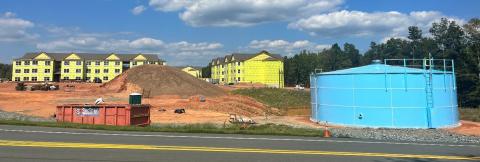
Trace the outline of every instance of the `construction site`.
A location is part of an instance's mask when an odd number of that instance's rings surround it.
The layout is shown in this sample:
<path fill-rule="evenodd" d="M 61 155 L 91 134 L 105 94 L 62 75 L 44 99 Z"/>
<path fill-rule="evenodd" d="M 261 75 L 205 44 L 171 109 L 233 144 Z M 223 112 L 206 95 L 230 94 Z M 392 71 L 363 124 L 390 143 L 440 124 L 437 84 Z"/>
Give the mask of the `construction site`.
<path fill-rule="evenodd" d="M 254 85 L 222 86 L 209 83 L 194 77 L 178 69 L 169 66 L 151 65 L 145 65 L 128 70 L 111 81 L 103 84 L 78 82 L 79 83 L 55 83 L 57 90 L 36 90 L 32 87 L 39 87 L 40 83 L 33 83 L 25 84 L 23 88 L 19 88 L 17 83 L 0 83 L 0 107 L 5 111 L 40 117 L 49 118 L 54 117 L 57 105 L 68 104 L 93 104 L 97 98 L 102 98 L 105 104 L 126 104 L 130 93 L 139 93 L 143 95 L 142 103 L 151 105 L 151 114 L 150 118 L 152 123 L 171 124 L 186 124 L 203 123 L 222 124 L 229 123 L 230 117 L 234 116 L 260 124 L 270 123 L 287 125 L 297 127 L 315 128 L 321 126 L 309 121 L 309 108 L 305 107 L 303 111 L 292 116 L 283 115 L 277 108 L 268 106 L 246 96 L 231 94 L 230 91 L 240 88 L 262 87 L 262 85 Z M 184 110 L 179 113 L 174 110 Z"/>
<path fill-rule="evenodd" d="M 210 83 L 195 77 L 177 68 L 159 65 L 142 65 L 128 70 L 106 83 L 64 82 L 39 83 L 7 82 L 0 84 L 0 109 L 5 112 L 26 115 L 61 122 L 70 122 L 86 124 L 114 125 L 176 125 L 211 124 L 221 127 L 227 125 L 238 125 L 245 127 L 270 124 L 315 130 L 329 129 L 335 137 L 345 137 L 375 139 L 382 140 L 389 139 L 413 141 L 426 141 L 430 142 L 441 141 L 476 143 L 480 134 L 480 124 L 476 122 L 459 120 L 459 126 L 435 129 L 401 129 L 366 127 L 345 126 L 315 121 L 312 118 L 312 110 L 310 103 L 310 89 L 302 87 L 288 88 L 269 88 L 261 84 L 246 84 L 224 85 Z M 134 114 L 133 109 L 130 116 L 131 94 L 141 94 L 141 104 L 148 105 L 149 112 L 143 114 Z M 282 91 L 287 93 L 282 96 L 276 96 L 276 100 L 266 101 L 264 95 L 269 94 L 274 96 L 279 94 L 272 91 Z M 103 105 L 100 112 L 89 112 L 85 108 L 98 104 Z M 135 124 L 134 119 L 136 115 L 149 116 L 144 120 Z M 83 108 L 86 112 L 78 118 L 78 108 Z M 108 119 L 106 111 L 114 112 L 109 115 L 116 119 Z M 118 120 L 126 123 L 118 124 Z M 97 113 L 93 118 L 91 113 Z M 107 108 L 116 108 L 111 111 Z M 67 110 L 70 115 L 65 114 Z M 102 119 L 98 120 L 99 115 Z"/>

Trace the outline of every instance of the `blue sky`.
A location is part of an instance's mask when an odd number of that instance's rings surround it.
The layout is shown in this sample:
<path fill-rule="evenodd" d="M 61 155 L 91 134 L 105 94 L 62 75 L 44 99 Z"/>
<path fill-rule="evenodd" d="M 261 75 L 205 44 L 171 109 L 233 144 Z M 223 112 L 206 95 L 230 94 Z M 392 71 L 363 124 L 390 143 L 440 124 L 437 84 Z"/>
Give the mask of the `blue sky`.
<path fill-rule="evenodd" d="M 283 55 L 290 56 L 304 49 L 315 51 L 327 48 L 334 43 L 353 43 L 362 51 L 366 51 L 371 41 L 380 42 L 392 37 L 405 39 L 408 26 L 417 25 L 426 33 L 431 23 L 445 17 L 463 23 L 474 17 L 479 17 L 480 0 L 400 0 L 396 1 L 390 0 L 247 0 L 135 0 L 128 1 L 100 0 L 17 0 L 15 1 L 0 1 L 0 62 L 8 63 L 27 52 L 44 51 L 48 52 L 147 53 L 157 54 L 171 65 L 205 65 L 213 58 L 235 52 L 255 52 L 266 50 Z"/>

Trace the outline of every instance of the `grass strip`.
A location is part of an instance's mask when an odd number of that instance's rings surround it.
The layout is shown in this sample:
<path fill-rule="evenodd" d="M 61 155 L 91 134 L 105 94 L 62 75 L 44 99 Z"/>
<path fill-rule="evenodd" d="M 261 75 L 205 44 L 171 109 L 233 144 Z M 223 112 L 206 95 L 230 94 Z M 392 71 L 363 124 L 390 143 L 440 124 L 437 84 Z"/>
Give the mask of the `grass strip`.
<path fill-rule="evenodd" d="M 299 128 L 295 128 L 290 126 L 272 124 L 254 125 L 247 127 L 243 127 L 240 125 L 227 125 L 223 127 L 213 124 L 187 124 L 183 125 L 163 124 L 156 124 L 149 126 L 144 127 L 132 126 L 116 126 L 98 125 L 94 125 L 71 123 L 43 122 L 36 122 L 16 120 L 0 120 L 0 125 L 8 125 L 31 126 L 53 127 L 62 128 L 88 129 L 97 130 L 122 131 L 154 132 L 168 132 L 191 133 L 202 133 L 225 134 L 239 134 L 262 135 L 271 135 L 294 136 L 298 136 L 319 137 L 323 136 L 323 131 L 318 129 Z"/>
<path fill-rule="evenodd" d="M 231 92 L 234 94 L 243 95 L 251 97 L 262 103 L 267 105 L 273 107 L 281 109 L 296 108 L 310 108 L 310 93 L 307 91 L 302 91 L 285 89 L 275 88 L 249 88 L 247 89 L 238 89 Z"/>

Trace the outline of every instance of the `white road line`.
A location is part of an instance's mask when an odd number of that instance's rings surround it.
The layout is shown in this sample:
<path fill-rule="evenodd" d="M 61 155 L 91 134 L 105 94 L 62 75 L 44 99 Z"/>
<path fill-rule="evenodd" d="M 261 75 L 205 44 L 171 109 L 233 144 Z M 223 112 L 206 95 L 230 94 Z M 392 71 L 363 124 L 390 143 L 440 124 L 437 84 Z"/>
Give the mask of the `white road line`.
<path fill-rule="evenodd" d="M 176 135 L 146 134 L 131 134 L 105 133 L 98 133 L 76 132 L 54 131 L 38 131 L 28 130 L 6 129 L 0 129 L 0 131 L 9 132 L 35 133 L 52 134 L 56 134 L 79 135 L 86 135 L 109 136 L 114 136 L 137 137 L 154 137 L 177 138 L 184 138 L 207 139 L 217 139 L 240 140 L 254 140 L 277 141 L 287 141 L 310 142 L 321 142 L 344 143 L 349 143 L 372 144 L 380 144 L 403 145 L 407 145 L 430 146 L 437 146 L 458 147 L 480 147 L 480 145 L 467 145 L 445 144 L 439 144 L 417 143 L 395 142 L 366 141 L 346 141 L 340 140 L 318 139 L 309 139 L 287 138 L 265 138 L 243 137 L 231 137 L 209 136 L 192 136 Z"/>

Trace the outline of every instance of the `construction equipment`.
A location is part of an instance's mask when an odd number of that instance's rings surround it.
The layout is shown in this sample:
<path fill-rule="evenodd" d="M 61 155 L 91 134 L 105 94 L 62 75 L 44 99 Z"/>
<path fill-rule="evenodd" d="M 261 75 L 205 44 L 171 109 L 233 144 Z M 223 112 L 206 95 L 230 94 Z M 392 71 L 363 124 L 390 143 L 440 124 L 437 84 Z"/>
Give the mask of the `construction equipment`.
<path fill-rule="evenodd" d="M 185 109 L 176 109 L 175 108 L 174 113 L 181 114 L 186 113 Z"/>
<path fill-rule="evenodd" d="M 25 91 L 26 90 L 26 86 L 24 82 L 18 82 L 16 87 L 14 88 L 18 91 Z"/>
<path fill-rule="evenodd" d="M 59 85 L 54 85 L 46 82 L 44 83 L 36 83 L 28 85 L 26 83 L 22 82 L 18 82 L 16 87 L 14 88 L 18 91 L 33 91 L 40 90 L 44 91 L 57 90 L 59 89 Z"/>
<path fill-rule="evenodd" d="M 252 119 L 248 117 L 241 116 L 236 114 L 230 114 L 229 121 L 230 123 L 235 124 L 256 124 L 256 122 Z"/>

